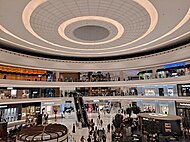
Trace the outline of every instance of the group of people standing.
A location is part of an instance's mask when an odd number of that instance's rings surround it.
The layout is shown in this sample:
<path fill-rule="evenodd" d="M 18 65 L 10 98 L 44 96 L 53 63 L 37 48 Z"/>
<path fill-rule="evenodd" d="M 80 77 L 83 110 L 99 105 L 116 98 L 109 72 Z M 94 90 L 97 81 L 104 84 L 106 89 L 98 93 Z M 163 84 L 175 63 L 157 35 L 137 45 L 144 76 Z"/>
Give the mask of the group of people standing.
<path fill-rule="evenodd" d="M 97 123 L 97 127 L 99 124 L 102 128 L 103 122 L 104 121 L 100 118 L 100 114 L 98 112 Z"/>
<path fill-rule="evenodd" d="M 93 119 L 89 120 L 88 131 L 88 136 L 86 139 L 83 135 L 80 139 L 80 142 L 106 142 L 106 134 L 104 128 L 102 127 L 103 123 L 103 121 L 100 117 L 100 114 L 98 114 L 96 127 Z M 76 131 L 75 124 L 73 124 L 73 128 L 72 132 L 75 133 Z M 99 127 L 101 128 L 98 128 Z"/>
<path fill-rule="evenodd" d="M 106 136 L 104 128 L 101 126 L 103 125 L 103 121 L 100 117 L 100 114 L 98 113 L 97 121 L 97 125 L 96 127 L 95 124 L 93 121 L 93 119 L 91 119 L 90 123 L 89 121 L 89 125 L 88 127 L 89 133 L 88 137 L 87 142 L 106 142 Z M 102 128 L 99 128 L 99 130 L 97 126 L 99 126 Z"/>

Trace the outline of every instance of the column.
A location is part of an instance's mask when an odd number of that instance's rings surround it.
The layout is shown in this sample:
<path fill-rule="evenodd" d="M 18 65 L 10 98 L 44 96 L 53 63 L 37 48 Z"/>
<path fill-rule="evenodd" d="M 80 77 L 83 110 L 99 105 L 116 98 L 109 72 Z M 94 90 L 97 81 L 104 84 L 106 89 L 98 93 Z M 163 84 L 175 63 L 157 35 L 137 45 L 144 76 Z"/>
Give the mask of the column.
<path fill-rule="evenodd" d="M 23 93 L 23 90 L 17 90 L 16 97 L 18 99 L 22 99 L 23 95 L 22 97 Z"/>
<path fill-rule="evenodd" d="M 59 79 L 59 73 L 61 72 L 56 71 L 56 83 Z"/>
<path fill-rule="evenodd" d="M 55 88 L 55 97 L 60 97 L 61 96 L 60 93 L 60 91 L 61 93 L 60 88 Z"/>
<path fill-rule="evenodd" d="M 123 81 L 124 79 L 123 71 L 120 71 L 119 75 L 120 79 L 120 81 Z"/>
<path fill-rule="evenodd" d="M 61 87 L 60 89 L 60 93 L 64 98 L 65 96 L 65 88 Z"/>
<path fill-rule="evenodd" d="M 153 68 L 152 71 L 152 79 L 156 78 L 156 74 L 158 74 L 156 72 L 157 68 Z"/>

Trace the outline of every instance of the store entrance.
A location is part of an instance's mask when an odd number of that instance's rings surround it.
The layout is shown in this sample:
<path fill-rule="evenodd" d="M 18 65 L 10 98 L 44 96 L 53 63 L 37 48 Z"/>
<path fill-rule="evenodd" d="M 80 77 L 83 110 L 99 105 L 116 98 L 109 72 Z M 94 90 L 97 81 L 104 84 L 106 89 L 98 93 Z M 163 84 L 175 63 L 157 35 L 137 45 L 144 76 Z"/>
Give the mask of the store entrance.
<path fill-rule="evenodd" d="M 181 109 L 177 109 L 177 115 L 183 117 L 183 118 L 186 117 L 190 118 L 190 108 L 179 108 Z"/>

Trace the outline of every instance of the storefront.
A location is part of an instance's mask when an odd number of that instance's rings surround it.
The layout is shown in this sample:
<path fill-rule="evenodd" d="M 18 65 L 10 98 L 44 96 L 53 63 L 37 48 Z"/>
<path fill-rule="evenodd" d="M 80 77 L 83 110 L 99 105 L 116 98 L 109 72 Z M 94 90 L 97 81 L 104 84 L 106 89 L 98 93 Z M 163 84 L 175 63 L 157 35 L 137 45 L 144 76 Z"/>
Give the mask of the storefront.
<path fill-rule="evenodd" d="M 60 112 L 60 103 L 56 102 L 42 102 L 42 109 L 44 109 L 44 112 L 42 112 L 46 114 L 53 115 L 54 113 L 55 108 L 57 110 L 57 114 L 61 113 Z"/>
<path fill-rule="evenodd" d="M 76 88 L 74 87 L 61 87 L 60 90 L 61 97 L 73 97 L 76 93 Z"/>
<path fill-rule="evenodd" d="M 36 98 L 40 97 L 40 88 L 33 88 L 29 89 L 29 98 Z"/>
<path fill-rule="evenodd" d="M 71 72 L 60 72 L 59 75 L 59 79 L 57 79 L 61 82 L 78 82 L 80 77 L 79 78 L 80 74 L 81 73 Z"/>
<path fill-rule="evenodd" d="M 176 115 L 175 101 L 159 101 L 157 100 L 153 101 L 137 100 L 136 103 L 137 101 L 137 106 L 139 106 L 141 110 L 141 112 L 150 113 L 150 112 L 153 113 L 158 113 L 165 114 Z"/>
<path fill-rule="evenodd" d="M 157 69 L 156 72 L 156 78 L 166 78 L 166 74 L 165 69 Z"/>
<path fill-rule="evenodd" d="M 175 77 L 181 76 L 189 74 L 189 69 L 190 65 L 188 64 L 186 63 L 188 62 L 179 62 L 177 63 L 167 64 L 162 67 L 164 68 L 158 69 L 157 69 L 156 73 L 156 77 L 159 78 Z"/>
<path fill-rule="evenodd" d="M 190 84 L 179 84 L 177 85 L 178 91 L 178 96 L 190 96 Z"/>
<path fill-rule="evenodd" d="M 79 74 L 81 75 L 79 77 L 81 82 L 85 82 L 88 81 L 92 82 L 101 81 L 110 81 L 110 73 L 108 72 L 84 72 Z"/>
<path fill-rule="evenodd" d="M 76 90 L 76 92 L 82 95 L 83 96 L 90 96 L 90 91 L 91 93 L 90 88 L 91 87 L 77 87 Z M 68 92 L 65 92 L 65 96 L 72 96 L 72 92 L 71 94 L 70 91 L 66 91 Z"/>
<path fill-rule="evenodd" d="M 139 114 L 138 115 L 139 119 L 139 123 L 140 127 L 141 128 L 143 133 L 154 134 L 158 133 L 163 135 L 166 136 L 173 136 L 175 132 L 178 136 L 181 136 L 181 117 L 173 115 L 162 114 L 158 113 L 141 113 Z"/>
<path fill-rule="evenodd" d="M 82 72 L 84 73 L 80 73 L 80 79 L 79 77 L 80 82 L 88 82 L 89 81 L 89 77 L 88 72 Z"/>
<path fill-rule="evenodd" d="M 7 122 L 11 122 L 21 120 L 21 104 L 8 104 L 6 105 L 0 105 L 0 119 L 1 121 L 5 120 Z"/>
<path fill-rule="evenodd" d="M 176 101 L 176 111 L 178 116 L 182 117 L 182 120 L 183 128 L 186 129 L 187 135 L 190 136 L 190 102 L 182 102 Z"/>
<path fill-rule="evenodd" d="M 9 99 L 14 98 L 12 99 L 18 98 L 19 98 L 19 99 L 24 97 L 25 99 L 25 96 L 23 95 L 25 91 L 24 90 L 22 91 L 12 87 L 9 87 L 5 88 L 0 88 L 0 98 L 3 99 Z M 29 97 L 29 92 L 27 96 Z"/>
<path fill-rule="evenodd" d="M 176 109 L 177 115 L 183 117 L 183 118 L 186 117 L 190 118 L 190 102 L 178 102 L 177 100 L 176 105 Z"/>
<path fill-rule="evenodd" d="M 142 111 L 145 112 L 151 112 L 155 113 L 156 111 L 156 105 L 155 107 L 156 104 L 152 102 L 145 102 L 144 104 L 143 102 L 143 107 Z"/>
<path fill-rule="evenodd" d="M 84 103 L 85 107 L 88 112 L 94 112 L 103 111 L 109 109 L 110 109 L 110 102 L 107 100 L 86 100 Z"/>
<path fill-rule="evenodd" d="M 64 105 L 62 104 L 63 107 L 62 108 L 64 112 L 69 112 L 74 111 L 74 103 L 71 101 L 65 101 Z"/>
<path fill-rule="evenodd" d="M 40 90 L 40 88 L 25 88 L 13 87 L 15 88 L 11 87 L 1 87 L 0 90 L 0 99 L 16 99 L 31 98 L 37 98 L 41 97 Z"/>
<path fill-rule="evenodd" d="M 55 81 L 56 81 L 56 73 L 52 71 L 47 71 L 46 74 L 46 81 L 50 82 Z"/>
<path fill-rule="evenodd" d="M 76 88 L 76 92 L 81 94 L 83 96 L 119 96 L 124 95 L 124 93 L 121 89 L 120 87 L 79 87 L 81 88 Z"/>
<path fill-rule="evenodd" d="M 141 86 L 137 86 L 138 94 L 140 96 L 177 96 L 178 92 L 177 94 L 177 85 L 173 84 L 167 84 L 169 85 L 165 84 L 167 85 L 153 85 Z"/>
<path fill-rule="evenodd" d="M 179 62 L 177 63 L 176 63 L 164 65 L 164 68 L 166 73 L 166 77 L 176 77 L 185 75 L 186 67 L 187 66 L 189 65 L 186 65 L 186 62 Z"/>
<path fill-rule="evenodd" d="M 144 80 L 152 78 L 153 72 L 152 70 L 148 70 L 146 71 L 142 71 L 137 74 L 138 75 L 140 80 Z"/>
<path fill-rule="evenodd" d="M 160 113 L 163 114 L 169 114 L 169 108 L 168 104 L 159 104 L 160 108 Z"/>
<path fill-rule="evenodd" d="M 138 91 L 137 88 L 133 87 L 129 88 L 129 90 L 128 92 L 130 93 L 128 94 L 133 96 L 136 95 L 134 96 L 138 95 Z"/>
<path fill-rule="evenodd" d="M 3 65 L 0 65 L 0 79 L 18 80 L 37 81 L 46 81 L 46 71 L 44 70 L 31 69 L 27 68 L 15 67 Z"/>
<path fill-rule="evenodd" d="M 41 107 L 41 103 L 40 102 L 37 102 L 33 103 L 23 103 L 22 106 L 22 120 L 29 119 L 37 118 L 35 117 L 39 114 L 40 114 Z"/>
<path fill-rule="evenodd" d="M 45 97 L 60 97 L 61 95 L 61 93 L 60 88 L 40 88 L 39 93 L 41 94 L 38 96 Z"/>
<path fill-rule="evenodd" d="M 90 95 L 95 96 L 108 96 L 113 93 L 114 95 L 114 92 L 116 96 L 118 93 L 119 91 L 120 93 L 119 88 L 115 88 L 105 87 L 92 87 L 94 88 L 90 88 Z"/>
<path fill-rule="evenodd" d="M 65 109 L 65 102 L 59 101 L 51 101 L 47 102 L 42 102 L 41 107 L 43 109 L 43 113 L 48 114 L 50 115 L 48 116 L 54 116 L 55 114 L 55 112 L 58 116 L 62 114 Z"/>
<path fill-rule="evenodd" d="M 91 113 L 94 112 L 98 112 L 99 108 L 99 104 L 98 106 L 99 102 L 99 100 L 86 100 L 84 103 L 84 105 L 86 109 L 86 111 Z M 102 108 L 102 104 L 101 103 L 100 108 Z"/>

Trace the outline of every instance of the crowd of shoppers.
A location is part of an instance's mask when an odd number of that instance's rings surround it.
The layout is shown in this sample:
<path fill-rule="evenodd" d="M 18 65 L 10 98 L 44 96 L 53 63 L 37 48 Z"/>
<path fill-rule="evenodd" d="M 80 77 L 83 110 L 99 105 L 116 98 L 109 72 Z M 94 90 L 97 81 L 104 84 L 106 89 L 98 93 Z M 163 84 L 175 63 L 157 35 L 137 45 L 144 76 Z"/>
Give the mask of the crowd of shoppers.
<path fill-rule="evenodd" d="M 105 130 L 103 126 L 103 119 L 101 119 L 99 112 L 98 114 L 97 121 L 96 125 L 93 119 L 89 120 L 88 121 L 88 136 L 85 138 L 84 136 L 80 136 L 82 137 L 80 139 L 79 138 L 80 142 L 106 142 L 106 134 Z M 78 126 L 80 130 L 80 128 L 79 125 L 77 125 L 73 124 L 72 131 L 73 134 L 76 133 L 76 127 L 74 126 Z M 75 138 L 74 141 L 76 141 Z"/>

